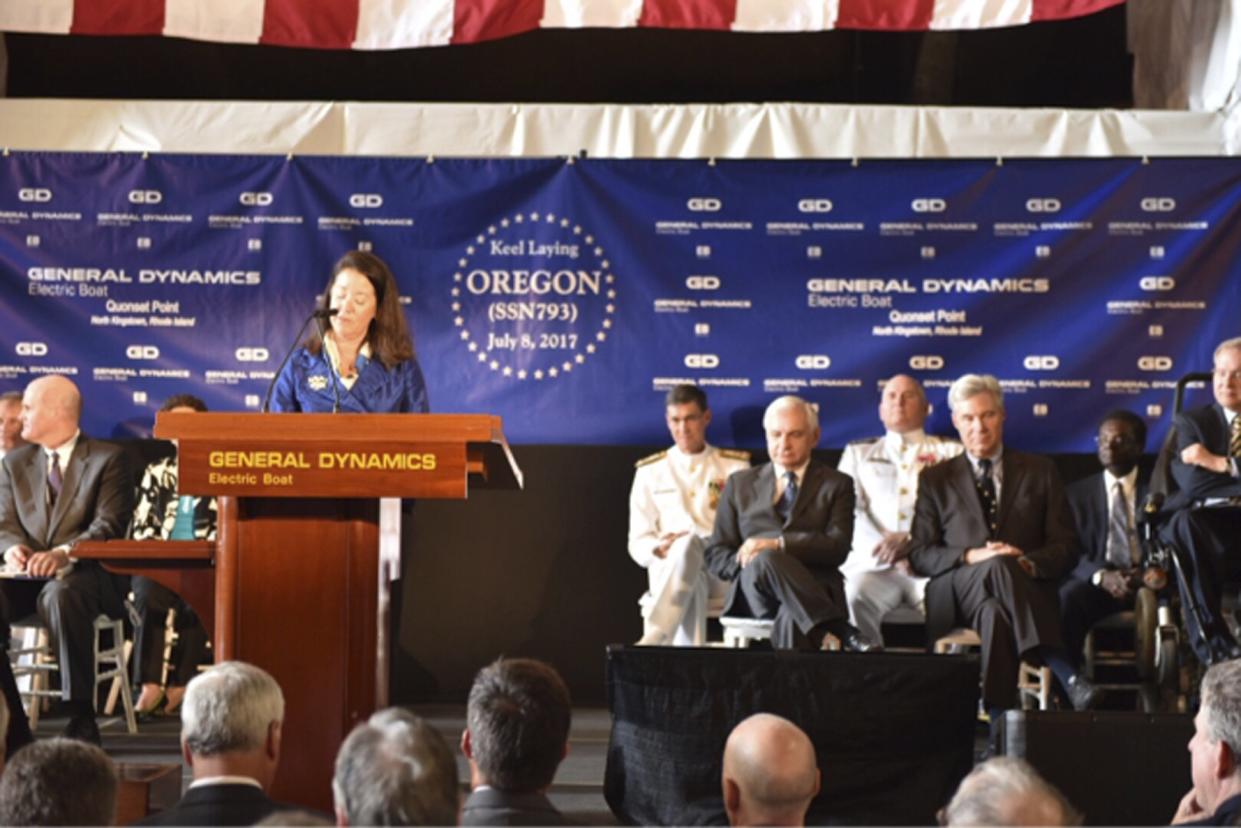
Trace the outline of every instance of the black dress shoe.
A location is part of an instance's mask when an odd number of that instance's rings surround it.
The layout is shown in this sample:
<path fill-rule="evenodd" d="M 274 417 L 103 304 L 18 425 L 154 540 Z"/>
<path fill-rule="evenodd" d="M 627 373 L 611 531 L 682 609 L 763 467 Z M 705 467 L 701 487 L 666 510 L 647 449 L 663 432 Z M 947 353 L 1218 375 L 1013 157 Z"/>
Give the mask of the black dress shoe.
<path fill-rule="evenodd" d="M 70 718 L 60 735 L 65 738 L 74 739 L 102 746 L 102 741 L 100 732 L 93 714 L 77 714 Z"/>
<path fill-rule="evenodd" d="M 1096 686 L 1082 675 L 1077 675 L 1070 680 L 1066 689 L 1074 710 L 1081 711 L 1093 709 L 1103 700 L 1104 690 Z"/>

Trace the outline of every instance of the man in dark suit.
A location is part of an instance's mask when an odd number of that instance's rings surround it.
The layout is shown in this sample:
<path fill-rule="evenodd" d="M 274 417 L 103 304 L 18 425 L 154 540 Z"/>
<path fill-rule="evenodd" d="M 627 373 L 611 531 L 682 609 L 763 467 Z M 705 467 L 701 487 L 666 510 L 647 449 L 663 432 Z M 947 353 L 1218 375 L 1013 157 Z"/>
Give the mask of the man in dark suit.
<path fill-rule="evenodd" d="M 771 462 L 730 475 L 721 497 L 706 555 L 709 572 L 731 583 L 724 614 L 774 619 L 772 642 L 778 648 L 836 648 L 863 651 L 873 648 L 849 622 L 840 566 L 848 555 L 852 540 L 855 497 L 852 479 L 810 457 L 820 435 L 817 412 L 803 399 L 786 395 L 769 404 L 763 419 Z"/>
<path fill-rule="evenodd" d="M 1096 440 L 1098 458 L 1103 470 L 1068 486 L 1067 495 L 1077 532 L 1080 554 L 1077 564 L 1062 584 L 1059 591 L 1063 637 L 1068 657 L 1080 669 L 1084 640 L 1092 626 L 1107 616 L 1133 608 L 1136 588 L 1140 583 L 1141 550 L 1137 532 L 1137 515 L 1146 496 L 1147 480 L 1139 474 L 1138 463 L 1145 446 L 1146 426 L 1141 418 L 1129 411 L 1117 410 L 1107 414 L 1100 423 Z"/>
<path fill-rule="evenodd" d="M 285 806 L 272 801 L 265 793 L 274 779 L 280 756 L 284 710 L 283 692 L 273 677 L 258 667 L 237 660 L 219 663 L 189 681 L 181 712 L 181 753 L 193 776 L 189 789 L 177 804 L 138 823 L 143 825 L 220 826 L 252 825 Z"/>
<path fill-rule="evenodd" d="M 458 818 L 460 789 L 455 758 L 447 742 L 431 724 L 407 710 L 391 708 L 377 712 L 353 729 L 338 751 L 332 785 L 337 824 L 362 826 L 379 825 L 456 825 Z"/>
<path fill-rule="evenodd" d="M 472 791 L 462 808 L 461 825 L 561 825 L 566 821 L 546 796 L 558 767 L 567 752 L 572 705 L 566 685 L 553 667 L 538 660 L 501 658 L 480 670 L 471 688 L 467 708 L 467 726 L 462 735 L 461 748 L 470 765 Z"/>
<path fill-rule="evenodd" d="M 122 451 L 118 447 L 83 436 L 78 427 L 82 401 L 76 386 L 64 376 L 52 375 L 35 380 L 26 389 L 23 402 L 23 437 L 32 444 L 5 454 L 0 482 L 0 543 L 8 570 L 38 579 L 37 609 L 58 647 L 61 678 L 70 718 L 63 735 L 100 743 L 93 707 L 94 682 L 93 621 L 100 613 L 121 618 L 127 579 L 111 575 L 94 562 L 72 560 L 72 545 L 83 540 L 106 539 L 120 536 L 131 512 L 132 486 Z M 7 601 L 0 633 L 7 636 L 9 621 L 33 611 L 36 600 L 32 584 L 6 580 L 4 594 Z"/>
<path fill-rule="evenodd" d="M 1202 613 L 1201 627 L 1192 611 L 1185 611 L 1191 646 L 1204 665 L 1225 658 L 1241 658 L 1241 649 L 1220 612 L 1222 586 L 1227 580 L 1241 577 L 1241 415 L 1241 337 L 1223 341 L 1214 352 L 1213 390 L 1215 403 L 1179 413 L 1175 419 L 1178 452 L 1170 467 L 1179 490 L 1175 499 L 1178 508 L 1164 527 L 1163 538 L 1178 547 L 1186 578 L 1178 581 L 1186 608 L 1195 603 Z"/>
<path fill-rule="evenodd" d="M 1049 664 L 1065 686 L 1076 708 L 1085 708 L 1098 701 L 1098 691 L 1076 674 L 1063 652 L 1054 586 L 1069 569 L 1074 551 L 1074 537 L 1063 487 L 1050 460 L 1003 446 L 1003 393 L 995 377 L 966 374 L 953 383 L 948 397 L 952 418 L 967 452 L 925 470 L 920 477 L 909 559 L 916 573 L 931 577 L 926 593 L 929 643 L 958 625 L 976 629 L 982 641 L 983 698 L 995 722 L 1002 711 L 1015 706 L 1018 663 L 1024 657 Z"/>

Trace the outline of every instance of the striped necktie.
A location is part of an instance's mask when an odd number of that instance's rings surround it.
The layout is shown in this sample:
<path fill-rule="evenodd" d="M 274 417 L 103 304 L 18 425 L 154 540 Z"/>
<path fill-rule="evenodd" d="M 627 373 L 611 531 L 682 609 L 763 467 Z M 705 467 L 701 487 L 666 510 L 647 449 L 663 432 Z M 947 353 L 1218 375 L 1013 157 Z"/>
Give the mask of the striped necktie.
<path fill-rule="evenodd" d="M 1107 549 L 1107 559 L 1119 569 L 1128 569 L 1134 565 L 1127 503 L 1121 481 L 1116 481 L 1111 502 L 1108 526 Z"/>
<path fill-rule="evenodd" d="M 50 461 L 49 472 L 47 480 L 48 488 L 49 502 L 55 504 L 63 485 L 63 475 L 60 465 L 59 454 L 54 451 L 50 453 Z"/>
<path fill-rule="evenodd" d="M 1241 413 L 1233 417 L 1231 428 L 1231 434 L 1229 446 L 1229 452 L 1232 457 L 1237 458 L 1241 458 Z"/>
<path fill-rule="evenodd" d="M 782 522 L 787 522 L 798 494 L 798 486 L 796 473 L 792 471 L 787 471 L 784 476 L 787 482 L 783 493 L 776 505 L 776 511 Z"/>

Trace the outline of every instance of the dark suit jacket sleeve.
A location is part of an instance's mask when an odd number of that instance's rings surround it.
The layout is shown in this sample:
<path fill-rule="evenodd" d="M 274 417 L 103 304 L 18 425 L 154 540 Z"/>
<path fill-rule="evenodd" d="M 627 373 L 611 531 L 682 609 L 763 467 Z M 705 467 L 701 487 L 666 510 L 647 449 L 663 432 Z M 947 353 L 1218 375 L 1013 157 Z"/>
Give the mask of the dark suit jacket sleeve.
<path fill-rule="evenodd" d="M 851 548 L 855 503 L 855 494 L 852 479 L 845 475 L 826 469 L 828 475 L 815 495 L 816 503 L 806 511 L 814 516 L 815 526 L 803 526 L 801 520 L 795 520 L 783 533 L 785 553 L 793 555 L 809 566 L 824 568 L 838 568 L 845 560 Z"/>
<path fill-rule="evenodd" d="M 16 499 L 10 472 L 10 462 L 13 458 L 13 451 L 0 464 L 0 555 L 11 546 L 21 544 L 29 546 L 33 543 L 26 533 L 19 519 Z"/>
<path fill-rule="evenodd" d="M 1176 449 L 1171 464 L 1171 471 L 1179 489 L 1191 497 L 1196 497 L 1196 493 L 1207 481 L 1204 476 L 1212 474 L 1201 467 L 1185 465 L 1180 459 L 1181 452 L 1192 444 L 1205 442 L 1202 430 L 1196 419 L 1188 416 L 1188 412 L 1182 411 L 1174 417 L 1173 425 L 1176 436 Z"/>
<path fill-rule="evenodd" d="M 1071 575 L 1076 579 L 1089 582 L 1097 571 L 1104 568 L 1102 555 L 1098 555 L 1097 544 L 1098 523 L 1097 504 L 1090 491 L 1091 487 L 1100 483 L 1097 473 L 1068 487 L 1066 494 L 1074 524 L 1080 555 Z M 1106 512 L 1102 518 L 1106 522 Z"/>
<path fill-rule="evenodd" d="M 1218 455 L 1228 455 L 1228 435 L 1221 412 L 1214 405 L 1178 413 L 1174 420 L 1177 439 L 1176 455 L 1172 458 L 1171 473 L 1182 493 L 1191 500 L 1212 497 L 1229 497 L 1241 495 L 1241 479 L 1234 477 L 1229 472 L 1213 472 L 1198 466 L 1187 465 L 1180 460 L 1180 453 L 1191 444 L 1200 443 L 1209 451 Z"/>
<path fill-rule="evenodd" d="M 1107 523 L 1107 502 L 1100 473 L 1096 473 L 1071 485 L 1065 491 L 1065 496 L 1069 501 L 1069 508 L 1077 538 L 1077 565 L 1073 567 L 1072 575 L 1079 581 L 1090 581 L 1097 571 L 1108 568 L 1106 542 L 1103 538 L 1104 527 Z M 1100 540 L 1104 541 L 1104 548 L 1100 549 Z"/>
<path fill-rule="evenodd" d="M 717 509 L 713 532 L 707 542 L 705 557 L 707 570 L 722 580 L 734 580 L 741 569 L 736 561 L 736 553 L 744 540 L 741 536 L 740 519 L 741 508 L 737 501 L 737 487 L 736 482 L 739 475 L 735 474 L 727 478 Z"/>
<path fill-rule="evenodd" d="M 1045 458 L 1039 458 L 1044 468 L 1042 473 L 1045 498 L 1043 544 L 1034 548 L 1021 550 L 1035 565 L 1037 578 L 1059 580 L 1071 570 L 1077 559 L 1077 543 L 1072 519 L 1063 485 L 1053 464 Z"/>
<path fill-rule="evenodd" d="M 947 544 L 946 536 L 946 522 L 947 502 L 952 496 L 949 477 L 942 472 L 949 464 L 941 464 L 924 470 L 919 477 L 919 485 L 911 531 L 911 544 L 909 558 L 912 568 L 920 575 L 934 577 L 962 565 L 967 546 Z"/>

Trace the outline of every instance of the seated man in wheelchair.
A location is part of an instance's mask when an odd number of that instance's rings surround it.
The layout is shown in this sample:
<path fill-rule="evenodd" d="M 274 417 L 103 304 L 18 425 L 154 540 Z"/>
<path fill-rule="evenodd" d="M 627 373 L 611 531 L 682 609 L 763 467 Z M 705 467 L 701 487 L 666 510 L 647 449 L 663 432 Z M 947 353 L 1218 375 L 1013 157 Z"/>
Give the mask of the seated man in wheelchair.
<path fill-rule="evenodd" d="M 1146 425 L 1139 416 L 1129 411 L 1117 410 L 1107 413 L 1100 422 L 1096 439 L 1100 471 L 1069 486 L 1066 493 L 1078 536 L 1080 555 L 1078 562 L 1059 588 L 1063 637 L 1068 654 L 1075 667 L 1081 668 L 1083 644 L 1089 631 L 1096 623 L 1113 614 L 1133 609 L 1136 591 L 1141 581 L 1142 550 L 1138 536 L 1138 512 L 1146 498 L 1148 479 L 1137 467 L 1146 443 Z"/>
<path fill-rule="evenodd" d="M 1214 352 L 1213 389 L 1215 403 L 1178 413 L 1175 418 L 1176 452 L 1171 461 L 1171 474 L 1179 490 L 1163 505 L 1170 516 L 1160 531 L 1160 539 L 1175 549 L 1182 576 L 1178 580 L 1191 647 L 1204 665 L 1241 656 L 1241 648 L 1221 613 L 1222 586 L 1241 577 L 1241 415 L 1241 336 L 1221 342 Z"/>

